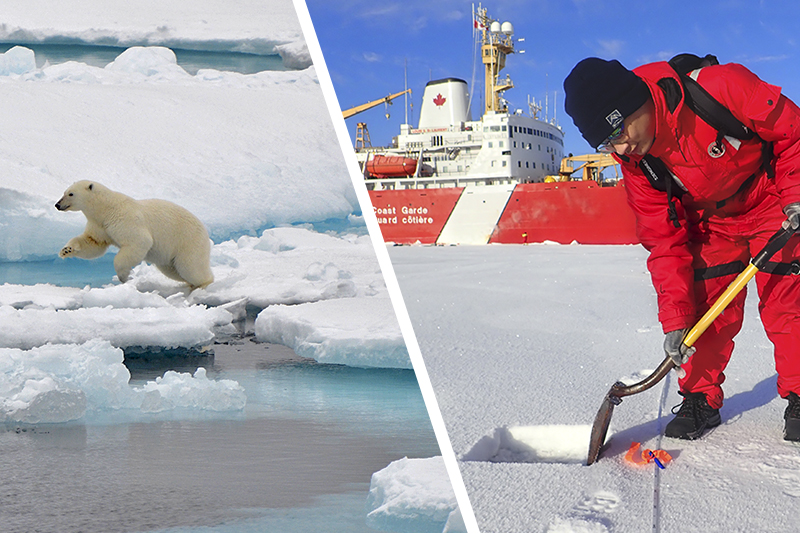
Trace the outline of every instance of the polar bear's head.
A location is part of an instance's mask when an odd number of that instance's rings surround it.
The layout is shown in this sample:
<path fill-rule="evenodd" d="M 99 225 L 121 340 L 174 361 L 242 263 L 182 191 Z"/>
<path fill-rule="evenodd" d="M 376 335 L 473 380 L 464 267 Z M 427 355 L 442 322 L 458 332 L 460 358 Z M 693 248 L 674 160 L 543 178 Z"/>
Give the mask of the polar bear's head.
<path fill-rule="evenodd" d="M 75 183 L 66 190 L 63 196 L 54 206 L 61 211 L 81 211 L 90 197 L 100 192 L 104 187 L 98 183 L 86 180 L 82 180 Z"/>

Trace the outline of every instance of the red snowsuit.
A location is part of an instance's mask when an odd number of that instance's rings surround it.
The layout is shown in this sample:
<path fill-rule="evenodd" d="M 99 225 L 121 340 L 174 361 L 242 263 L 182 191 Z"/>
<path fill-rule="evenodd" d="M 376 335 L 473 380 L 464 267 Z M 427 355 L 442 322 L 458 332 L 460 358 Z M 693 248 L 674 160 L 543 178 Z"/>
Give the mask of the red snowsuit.
<path fill-rule="evenodd" d="M 636 216 L 638 237 L 650 254 L 647 265 L 658 297 L 658 317 L 664 332 L 692 327 L 786 218 L 781 207 L 800 200 L 800 108 L 780 93 L 780 88 L 764 82 L 740 64 L 713 65 L 700 70 L 697 81 L 739 120 L 766 141 L 773 141 L 775 179 L 768 178 L 762 167 L 762 143 L 758 138 L 748 141 L 725 138 L 722 142 L 725 149 L 721 157 L 711 149 L 718 132 L 698 117 L 684 102 L 678 77 L 665 61 L 642 66 L 633 71 L 647 83 L 655 104 L 655 141 L 648 153 L 661 159 L 680 182 L 686 192 L 676 204 L 680 228 L 676 228 L 667 213 L 667 194 L 653 188 L 637 165 L 640 157 L 620 157 L 629 203 Z M 779 394 L 784 398 L 792 391 L 800 393 L 800 276 L 787 274 L 789 264 L 800 256 L 800 238 L 795 235 L 770 264 L 774 273 L 756 273 L 760 315 L 767 335 L 774 345 Z M 695 344 L 697 351 L 684 366 L 687 375 L 678 382 L 683 392 L 704 392 L 712 408 L 722 406 L 724 372 L 734 346 L 733 339 L 742 326 L 745 295 L 743 290 Z"/>

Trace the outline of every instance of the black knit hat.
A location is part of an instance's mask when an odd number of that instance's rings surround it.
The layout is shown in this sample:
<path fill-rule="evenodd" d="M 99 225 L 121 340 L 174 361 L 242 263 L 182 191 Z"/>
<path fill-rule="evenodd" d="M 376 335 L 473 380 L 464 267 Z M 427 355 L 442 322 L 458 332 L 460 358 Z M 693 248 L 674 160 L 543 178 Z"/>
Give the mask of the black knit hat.
<path fill-rule="evenodd" d="M 574 123 L 591 146 L 597 148 L 620 125 L 623 120 L 642 106 L 650 97 L 649 89 L 642 79 L 615 60 L 608 61 L 597 58 L 587 58 L 578 63 L 564 81 L 565 105 L 566 112 L 572 117 Z"/>

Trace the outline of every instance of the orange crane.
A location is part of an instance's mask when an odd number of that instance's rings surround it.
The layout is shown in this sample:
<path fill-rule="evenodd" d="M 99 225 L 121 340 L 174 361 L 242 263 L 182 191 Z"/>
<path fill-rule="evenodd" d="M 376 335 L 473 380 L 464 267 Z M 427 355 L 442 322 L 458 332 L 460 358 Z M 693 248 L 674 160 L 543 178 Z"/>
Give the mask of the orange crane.
<path fill-rule="evenodd" d="M 600 173 L 604 168 L 614 167 L 615 179 L 619 179 L 618 164 L 610 154 L 606 153 L 595 153 L 591 154 L 575 156 L 571 154 L 561 160 L 559 175 L 550 175 L 545 178 L 546 182 L 568 181 L 572 179 L 572 174 L 582 170 L 581 180 L 589 180 L 600 181 Z M 575 163 L 584 163 L 576 167 Z"/>
<path fill-rule="evenodd" d="M 411 93 L 411 89 L 407 89 L 404 91 L 389 95 L 383 98 L 376 100 L 342 111 L 343 117 L 346 119 L 351 117 L 359 113 L 377 106 L 383 103 L 390 105 L 392 100 L 407 93 Z"/>

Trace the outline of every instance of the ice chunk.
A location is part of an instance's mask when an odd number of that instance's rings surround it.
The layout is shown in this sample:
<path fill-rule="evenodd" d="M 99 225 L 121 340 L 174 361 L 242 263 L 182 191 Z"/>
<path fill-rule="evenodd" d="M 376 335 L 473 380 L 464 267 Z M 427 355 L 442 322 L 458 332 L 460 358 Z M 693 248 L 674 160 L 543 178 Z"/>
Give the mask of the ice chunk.
<path fill-rule="evenodd" d="M 280 305 L 268 307 L 259 314 L 255 323 L 256 338 L 261 341 L 281 344 L 291 347 L 298 355 L 315 359 L 320 362 L 361 367 L 412 368 L 410 360 L 391 302 L 388 298 L 373 297 L 369 298 L 351 298 L 328 300 L 313 303 L 291 306 Z"/>
<path fill-rule="evenodd" d="M 162 377 L 133 388 L 129 383 L 131 375 L 123 363 L 124 353 L 106 341 L 95 339 L 82 344 L 50 344 L 26 351 L 17 349 L 0 348 L 0 422 L 52 423 L 73 420 L 83 417 L 87 411 L 96 411 L 122 409 L 139 409 L 146 412 L 157 412 L 178 408 L 208 411 L 237 411 L 244 408 L 246 401 L 244 389 L 234 380 L 208 380 L 205 369 L 199 368 L 194 375 L 169 371 Z"/>
<path fill-rule="evenodd" d="M 147 383 L 140 389 L 134 390 L 144 393 L 145 398 L 142 405 L 142 409 L 151 412 L 156 412 L 177 407 L 216 411 L 242 410 L 247 402 L 244 390 L 236 381 L 228 380 L 211 381 L 207 377 L 205 368 L 198 368 L 194 375 L 172 371 L 167 372 L 161 377 Z"/>
<path fill-rule="evenodd" d="M 458 509 L 456 500 L 442 456 L 421 459 L 404 458 L 393 462 L 385 468 L 372 475 L 367 504 L 367 525 L 375 529 L 405 533 L 424 532 L 424 533 L 457 532 L 466 531 Z"/>
<path fill-rule="evenodd" d="M 294 42 L 276 46 L 276 50 L 281 57 L 285 66 L 289 68 L 298 69 L 305 69 L 313 65 L 309 50 L 305 42 L 301 41 Z"/>
<path fill-rule="evenodd" d="M 169 48 L 157 46 L 145 47 L 135 46 L 128 49 L 121 54 L 111 63 L 106 66 L 106 70 L 129 74 L 137 74 L 147 77 L 156 76 L 173 77 L 177 75 L 189 76 L 187 72 L 177 65 L 177 59 L 174 52 Z"/>
<path fill-rule="evenodd" d="M 35 58 L 34 52 L 28 48 L 20 46 L 15 46 L 6 52 L 0 55 L 0 76 L 6 76 L 14 74 L 19 75 L 32 71 L 36 69 Z"/>

